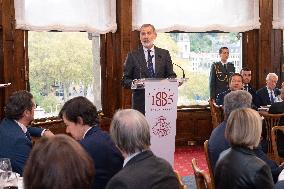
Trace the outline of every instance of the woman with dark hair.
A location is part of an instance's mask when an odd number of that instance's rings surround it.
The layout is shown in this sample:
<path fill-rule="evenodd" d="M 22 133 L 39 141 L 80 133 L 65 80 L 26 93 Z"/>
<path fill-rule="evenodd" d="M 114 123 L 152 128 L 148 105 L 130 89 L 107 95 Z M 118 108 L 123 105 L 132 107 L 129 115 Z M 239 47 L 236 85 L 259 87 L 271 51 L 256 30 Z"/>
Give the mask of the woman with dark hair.
<path fill-rule="evenodd" d="M 77 189 L 81 188 L 83 189 L 87 189 L 91 188 L 93 180 L 95 174 L 94 167 L 92 160 L 87 153 L 81 146 L 77 141 L 66 135 L 57 135 L 51 138 L 43 138 L 37 142 L 32 151 L 25 167 L 24 172 L 24 189 Z"/>

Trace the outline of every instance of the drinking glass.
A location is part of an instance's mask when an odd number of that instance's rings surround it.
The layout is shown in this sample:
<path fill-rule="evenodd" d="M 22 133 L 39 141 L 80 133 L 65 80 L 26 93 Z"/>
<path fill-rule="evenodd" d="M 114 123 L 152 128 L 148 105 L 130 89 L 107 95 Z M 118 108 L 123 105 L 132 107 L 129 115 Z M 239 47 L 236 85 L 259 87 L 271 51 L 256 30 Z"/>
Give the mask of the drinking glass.
<path fill-rule="evenodd" d="M 0 158 L 0 187 L 4 187 L 6 184 L 10 175 L 11 175 L 12 171 L 12 169 L 10 159 L 6 158 Z"/>

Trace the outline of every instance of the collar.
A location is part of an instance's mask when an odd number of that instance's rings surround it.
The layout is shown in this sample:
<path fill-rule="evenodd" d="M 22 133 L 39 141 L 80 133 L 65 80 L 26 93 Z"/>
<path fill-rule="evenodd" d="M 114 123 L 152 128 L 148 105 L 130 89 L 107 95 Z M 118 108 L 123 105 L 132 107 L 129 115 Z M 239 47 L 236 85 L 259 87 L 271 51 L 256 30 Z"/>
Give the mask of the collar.
<path fill-rule="evenodd" d="M 154 44 L 153 47 L 149 49 L 148 49 L 143 46 L 143 49 L 144 53 L 148 53 L 148 50 L 152 50 L 150 51 L 154 53 L 155 51 Z"/>
<path fill-rule="evenodd" d="M 271 91 L 274 93 L 274 89 L 270 90 L 266 85 L 267 90 L 270 95 Z"/>
<path fill-rule="evenodd" d="M 220 61 L 222 64 L 223 65 L 229 63 L 227 61 L 225 62 Z"/>
<path fill-rule="evenodd" d="M 84 139 L 89 130 L 93 128 L 91 127 L 89 127 L 85 132 L 82 139 Z"/>
<path fill-rule="evenodd" d="M 25 134 L 27 131 L 27 127 L 23 124 L 15 120 L 14 120 L 21 128 Z"/>
<path fill-rule="evenodd" d="M 132 158 L 141 153 L 142 152 L 137 152 L 128 156 L 124 159 L 123 168 Z"/>

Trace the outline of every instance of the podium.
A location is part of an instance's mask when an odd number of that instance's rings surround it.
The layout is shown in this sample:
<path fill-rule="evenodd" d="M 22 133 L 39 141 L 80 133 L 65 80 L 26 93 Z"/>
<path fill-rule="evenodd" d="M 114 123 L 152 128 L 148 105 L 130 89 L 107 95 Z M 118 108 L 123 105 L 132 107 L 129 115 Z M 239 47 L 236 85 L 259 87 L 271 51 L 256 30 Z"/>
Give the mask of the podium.
<path fill-rule="evenodd" d="M 178 86 L 185 82 L 188 78 L 176 79 L 164 79 L 151 78 L 147 79 L 142 79 L 138 80 L 133 84 L 132 89 L 145 89 L 145 116 L 147 120 L 150 127 L 151 143 L 150 147 L 153 152 L 156 156 L 160 157 L 166 160 L 173 166 L 174 162 L 175 143 L 176 129 L 177 110 L 178 90 Z"/>

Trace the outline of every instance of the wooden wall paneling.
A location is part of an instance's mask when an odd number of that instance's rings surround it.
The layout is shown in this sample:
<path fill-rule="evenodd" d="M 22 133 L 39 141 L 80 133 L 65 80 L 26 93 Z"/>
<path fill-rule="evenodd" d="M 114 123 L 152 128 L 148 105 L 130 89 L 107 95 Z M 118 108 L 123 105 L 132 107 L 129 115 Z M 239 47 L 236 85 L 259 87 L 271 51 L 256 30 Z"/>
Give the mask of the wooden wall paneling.
<path fill-rule="evenodd" d="M 259 46 L 259 66 L 258 73 L 259 79 L 258 88 L 262 87 L 266 84 L 265 82 L 265 78 L 268 73 L 273 71 L 272 60 L 272 30 L 272 20 L 273 0 L 261 0 L 259 1 L 260 7 L 259 11 L 260 17 L 260 21 L 261 23 L 259 33 L 259 41 L 260 39 Z"/>
<path fill-rule="evenodd" d="M 281 60 L 283 56 L 283 43 L 282 45 L 283 39 L 283 34 L 282 30 L 278 29 L 273 29 L 272 32 L 272 45 L 271 49 L 272 55 L 272 72 L 276 72 L 279 77 L 278 82 L 278 86 L 281 87 L 281 85 L 283 77 Z"/>
<path fill-rule="evenodd" d="M 258 87 L 259 80 L 258 76 L 259 64 L 258 65 L 259 59 L 258 55 L 259 37 L 259 30 L 252 30 L 243 33 L 242 44 L 243 65 L 243 67 L 247 67 L 251 69 L 252 71 L 252 79 L 251 84 L 256 88 L 257 85 Z"/>
<path fill-rule="evenodd" d="M 213 127 L 212 127 L 210 110 L 207 108 L 191 108 L 193 109 L 188 109 L 178 110 L 177 117 L 176 139 L 176 145 L 187 145 L 194 144 L 198 143 L 201 144 L 207 139 L 208 139 L 212 131 Z"/>

